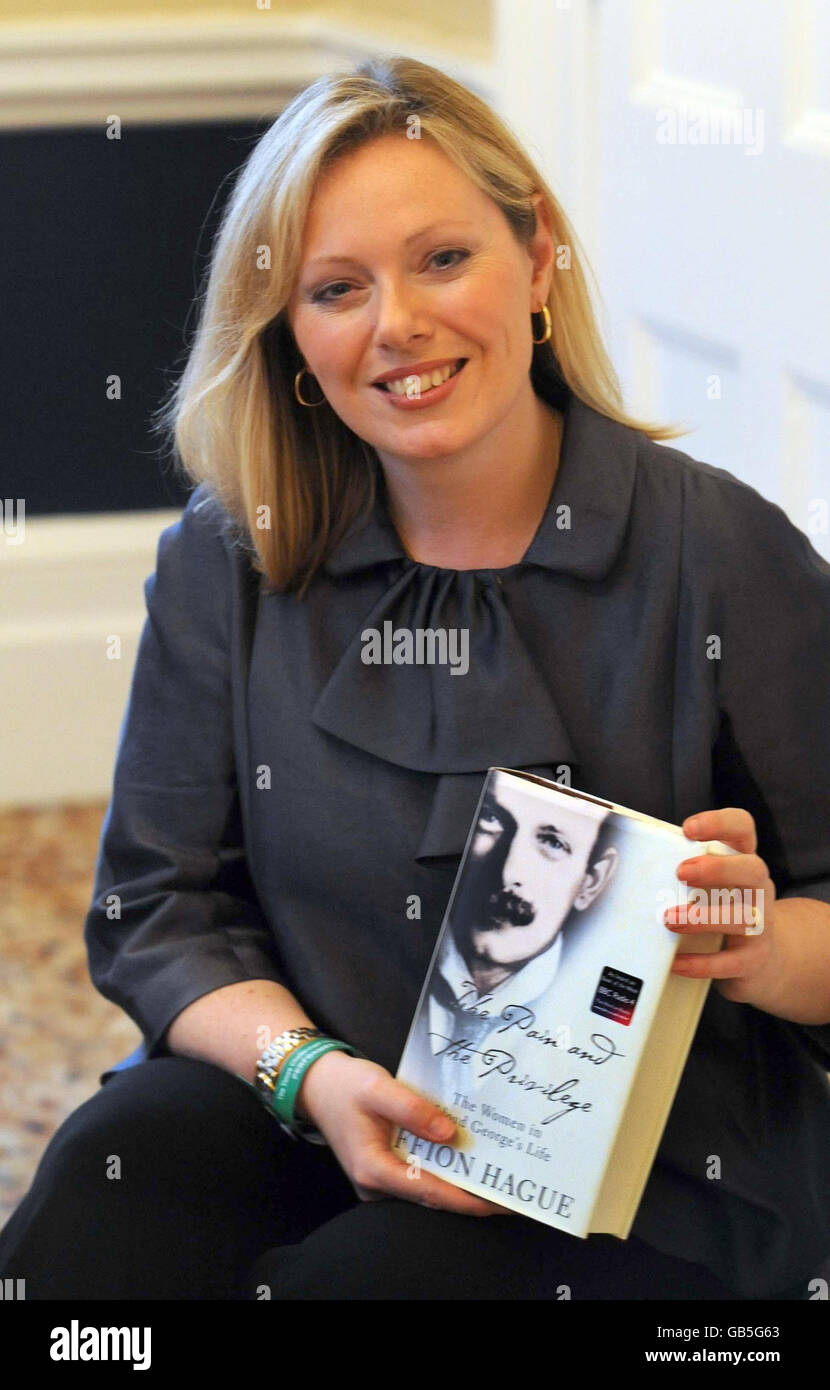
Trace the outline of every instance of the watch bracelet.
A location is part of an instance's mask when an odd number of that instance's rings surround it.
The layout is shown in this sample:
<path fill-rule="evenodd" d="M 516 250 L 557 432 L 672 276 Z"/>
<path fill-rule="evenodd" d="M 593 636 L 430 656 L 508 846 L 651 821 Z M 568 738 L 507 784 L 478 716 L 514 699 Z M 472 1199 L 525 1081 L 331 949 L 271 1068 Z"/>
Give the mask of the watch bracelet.
<path fill-rule="evenodd" d="M 292 1124 L 288 1124 L 277 1115 L 273 1105 L 276 1082 L 282 1065 L 290 1054 L 306 1043 L 323 1036 L 322 1031 L 316 1028 L 300 1027 L 286 1030 L 265 1047 L 256 1064 L 253 1089 L 261 1102 L 282 1128 L 294 1140 L 302 1138 L 312 1143 L 323 1145 L 327 1143 L 323 1135 L 312 1125 L 298 1119 Z"/>
<path fill-rule="evenodd" d="M 301 1138 L 318 1145 L 327 1145 L 327 1140 L 315 1126 L 293 1114 L 293 1101 L 299 1091 L 299 1084 L 293 1092 L 289 1107 L 290 1117 L 276 1108 L 276 1089 L 283 1066 L 293 1055 L 313 1043 L 317 1045 L 314 1060 L 327 1051 L 342 1050 L 357 1056 L 364 1056 L 348 1044 L 332 1038 L 316 1028 L 303 1027 L 286 1030 L 269 1044 L 258 1059 L 255 1071 L 254 1091 L 284 1131 L 294 1139 Z M 308 1067 L 303 1066 L 302 1079 Z"/>
<path fill-rule="evenodd" d="M 268 1044 L 257 1060 L 255 1068 L 255 1085 L 263 1100 L 267 1101 L 267 1093 L 273 1091 L 280 1068 L 290 1053 L 304 1042 L 322 1036 L 321 1030 L 304 1026 L 286 1030 Z"/>

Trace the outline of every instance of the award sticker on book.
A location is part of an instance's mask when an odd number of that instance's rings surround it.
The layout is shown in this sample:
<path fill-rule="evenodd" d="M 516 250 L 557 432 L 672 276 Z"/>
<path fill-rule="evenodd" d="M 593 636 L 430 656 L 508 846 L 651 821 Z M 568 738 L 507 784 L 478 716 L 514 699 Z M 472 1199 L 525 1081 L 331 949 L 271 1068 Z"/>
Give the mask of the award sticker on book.
<path fill-rule="evenodd" d="M 591 1006 L 591 1010 L 624 1026 L 630 1025 L 634 1011 L 643 983 L 641 979 L 607 965 L 603 970 Z"/>

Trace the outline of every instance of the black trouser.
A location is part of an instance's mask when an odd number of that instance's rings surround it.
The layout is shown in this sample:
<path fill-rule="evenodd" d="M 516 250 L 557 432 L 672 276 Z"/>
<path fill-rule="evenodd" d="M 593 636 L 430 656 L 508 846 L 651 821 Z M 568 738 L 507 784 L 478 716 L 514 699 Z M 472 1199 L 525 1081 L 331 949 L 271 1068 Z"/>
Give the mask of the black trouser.
<path fill-rule="evenodd" d="M 0 1277 L 24 1278 L 26 1299 L 252 1299 L 269 1295 L 272 1299 L 367 1298 L 727 1299 L 737 1297 L 700 1266 L 661 1254 L 633 1237 L 593 1236 L 586 1242 L 518 1215 L 478 1218 L 434 1210 L 398 1199 L 360 1202 L 330 1149 L 287 1137 L 246 1084 L 219 1067 L 179 1056 L 152 1060 L 115 1074 L 62 1124 L 45 1150 L 31 1187 L 0 1234 Z"/>

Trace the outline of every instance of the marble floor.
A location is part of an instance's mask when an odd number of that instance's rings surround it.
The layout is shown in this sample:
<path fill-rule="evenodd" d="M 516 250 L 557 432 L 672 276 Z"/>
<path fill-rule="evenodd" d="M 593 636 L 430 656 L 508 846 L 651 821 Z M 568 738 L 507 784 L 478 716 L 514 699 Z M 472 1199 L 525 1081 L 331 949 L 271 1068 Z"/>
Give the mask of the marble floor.
<path fill-rule="evenodd" d="M 141 1039 L 138 1029 L 124 1013 L 97 993 L 90 981 L 83 938 L 83 922 L 90 903 L 98 839 L 107 803 L 22 809 L 0 812 L 0 1141 L 0 1227 L 27 1189 L 47 1142 L 65 1117 L 98 1089 L 100 1072 L 133 1049 Z"/>

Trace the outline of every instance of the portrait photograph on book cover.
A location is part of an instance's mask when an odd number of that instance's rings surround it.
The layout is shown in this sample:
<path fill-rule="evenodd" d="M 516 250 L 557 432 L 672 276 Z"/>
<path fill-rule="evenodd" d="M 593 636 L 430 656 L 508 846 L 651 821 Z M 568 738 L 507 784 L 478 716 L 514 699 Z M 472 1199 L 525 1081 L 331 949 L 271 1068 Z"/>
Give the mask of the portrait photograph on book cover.
<path fill-rule="evenodd" d="M 677 828 L 557 784 L 506 769 L 489 770 L 397 1074 L 448 1112 L 459 1126 L 453 1145 L 431 1145 L 401 1130 L 395 1144 L 408 1161 L 543 1220 L 586 1235 L 609 1170 L 619 1132 L 624 1129 L 632 1148 L 623 1161 L 628 1173 L 627 1216 L 613 1215 L 614 1225 L 626 1229 L 685 1056 L 679 1041 L 696 1018 L 705 988 L 669 975 L 677 941 L 661 919 L 665 908 L 686 898 L 674 872 L 684 837 Z M 624 1125 L 634 1082 L 650 1037 L 653 1063 L 662 1068 L 662 1104 Z M 666 1009 L 676 1007 L 673 1053 L 655 1044 L 655 1021 L 662 1003 L 663 1028 L 672 1027 Z"/>
<path fill-rule="evenodd" d="M 432 1056 L 443 1077 L 463 1067 L 467 1079 L 476 1082 L 491 1072 L 499 1052 L 498 1037 L 511 1035 L 511 1045 L 525 1033 L 562 1037 L 568 1026 L 562 1011 L 562 998 L 552 989 L 564 957 L 579 947 L 579 938 L 614 878 L 620 862 L 621 830 L 608 810 L 579 801 L 558 807 L 555 816 L 541 816 L 538 795 L 507 775 L 495 772 L 482 797 L 423 1004 L 420 1021 L 427 1026 Z M 474 1047 L 479 1061 L 471 1066 L 460 1058 Z"/>

